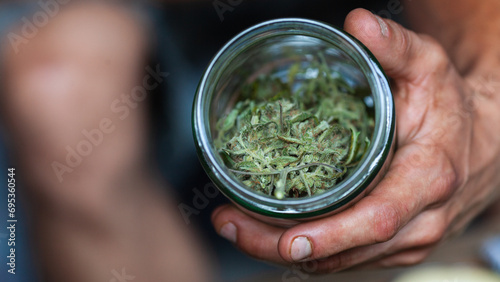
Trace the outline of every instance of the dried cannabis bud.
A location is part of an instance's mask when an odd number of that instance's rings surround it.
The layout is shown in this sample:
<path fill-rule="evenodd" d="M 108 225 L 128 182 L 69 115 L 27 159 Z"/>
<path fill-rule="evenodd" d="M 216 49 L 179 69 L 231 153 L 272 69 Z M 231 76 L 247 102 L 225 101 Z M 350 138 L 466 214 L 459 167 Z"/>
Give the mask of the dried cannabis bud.
<path fill-rule="evenodd" d="M 349 170 L 359 162 L 368 148 L 374 122 L 361 98 L 355 95 L 356 90 L 349 86 L 339 74 L 331 71 L 320 53 L 321 62 L 315 61 L 305 67 L 300 63 L 296 63 L 289 69 L 287 81 L 268 75 L 262 75 L 253 82 L 243 86 L 241 96 L 246 98 L 239 101 L 229 113 L 217 122 L 218 137 L 215 141 L 215 145 L 230 170 L 247 186 L 254 191 L 270 195 L 274 194 L 275 198 L 310 196 L 321 193 L 337 184 Z"/>

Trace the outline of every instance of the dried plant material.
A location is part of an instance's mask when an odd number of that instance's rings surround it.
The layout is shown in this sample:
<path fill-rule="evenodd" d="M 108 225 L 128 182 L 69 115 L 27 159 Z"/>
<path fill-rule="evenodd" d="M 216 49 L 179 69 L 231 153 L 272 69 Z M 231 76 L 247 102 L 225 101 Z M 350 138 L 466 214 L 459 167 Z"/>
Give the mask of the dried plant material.
<path fill-rule="evenodd" d="M 233 109 L 217 122 L 218 137 L 215 141 L 215 145 L 224 161 L 232 173 L 248 187 L 256 192 L 274 196 L 278 198 L 311 196 L 322 193 L 336 185 L 361 160 L 369 145 L 374 122 L 362 100 L 338 73 L 330 71 L 320 53 L 321 61 L 312 62 L 305 67 L 300 63 L 293 64 L 289 69 L 286 81 L 267 75 L 262 75 L 253 82 L 243 86 L 241 96 L 245 98 L 237 102 Z"/>

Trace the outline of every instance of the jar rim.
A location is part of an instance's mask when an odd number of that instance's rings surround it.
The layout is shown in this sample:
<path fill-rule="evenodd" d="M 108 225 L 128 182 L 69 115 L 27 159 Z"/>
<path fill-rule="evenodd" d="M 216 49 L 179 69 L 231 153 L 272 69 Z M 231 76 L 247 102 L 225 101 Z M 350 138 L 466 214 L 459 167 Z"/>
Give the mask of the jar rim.
<path fill-rule="evenodd" d="M 395 129 L 395 113 L 394 104 L 388 80 L 381 66 L 371 52 L 359 41 L 344 31 L 328 24 L 313 20 L 298 18 L 281 18 L 260 23 L 245 30 L 226 43 L 214 57 L 207 68 L 198 86 L 193 105 L 193 133 L 199 158 L 205 170 L 211 179 L 226 197 L 249 210 L 263 215 L 280 218 L 306 218 L 316 216 L 340 208 L 355 198 L 365 190 L 381 169 L 389 154 Z M 304 35 L 304 29 L 308 30 L 306 36 L 313 36 L 345 52 L 348 47 L 358 57 L 354 58 L 348 53 L 349 57 L 354 60 L 365 76 L 375 99 L 375 109 L 376 115 L 372 143 L 366 155 L 354 172 L 332 189 L 315 196 L 299 198 L 278 199 L 256 193 L 231 177 L 225 165 L 216 159 L 216 152 L 210 144 L 210 128 L 207 124 L 209 117 L 209 111 L 205 109 L 213 93 L 209 93 L 209 84 L 217 81 L 223 71 L 222 66 L 236 56 L 248 43 L 281 35 Z M 347 44 L 341 47 L 332 40 L 332 36 Z M 360 65 L 360 61 L 373 74 L 369 76 Z"/>

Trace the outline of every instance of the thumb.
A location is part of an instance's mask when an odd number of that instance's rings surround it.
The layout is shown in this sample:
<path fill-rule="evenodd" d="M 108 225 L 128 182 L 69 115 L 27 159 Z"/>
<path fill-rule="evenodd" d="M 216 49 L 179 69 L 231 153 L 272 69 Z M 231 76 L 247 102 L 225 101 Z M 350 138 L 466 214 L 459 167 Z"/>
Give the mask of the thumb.
<path fill-rule="evenodd" d="M 346 18 L 344 25 L 344 29 L 359 40 L 373 53 L 384 69 L 387 75 L 397 80 L 416 81 L 420 78 L 430 73 L 445 73 L 449 63 L 446 53 L 442 47 L 435 41 L 429 37 L 424 35 L 419 35 L 390 20 L 381 18 L 364 9 L 357 9 L 350 12 Z"/>

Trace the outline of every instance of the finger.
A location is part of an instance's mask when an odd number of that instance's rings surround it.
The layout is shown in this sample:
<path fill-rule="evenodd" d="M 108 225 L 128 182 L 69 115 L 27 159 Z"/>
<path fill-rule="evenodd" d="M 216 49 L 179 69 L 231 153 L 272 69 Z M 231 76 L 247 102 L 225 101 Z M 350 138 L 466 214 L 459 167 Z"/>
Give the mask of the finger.
<path fill-rule="evenodd" d="M 404 28 L 398 24 L 390 20 L 381 18 L 363 9 L 355 9 L 346 18 L 344 25 L 344 29 L 363 43 L 373 53 L 389 76 L 395 79 L 402 79 L 408 81 L 417 81 L 423 78 L 426 74 L 438 72 L 438 70 L 446 70 L 449 64 L 446 53 L 436 42 L 425 36 L 418 35 Z"/>
<path fill-rule="evenodd" d="M 225 205 L 216 209 L 212 215 L 212 220 L 214 227 L 218 234 L 227 239 L 244 252 L 255 258 L 281 264 L 285 262 L 280 256 L 277 249 L 277 245 L 280 237 L 284 230 L 280 228 L 268 225 L 247 215 L 232 205 Z"/>
<path fill-rule="evenodd" d="M 443 221 L 443 213 L 439 210 L 430 210 L 422 213 L 409 223 L 392 239 L 386 242 L 377 244 L 350 249 L 342 252 L 338 254 L 317 262 L 317 271 L 323 272 L 340 271 L 348 269 L 376 261 L 383 260 L 388 257 L 410 250 L 423 249 L 429 249 L 437 245 L 442 239 L 447 226 Z"/>
<path fill-rule="evenodd" d="M 444 201 L 449 198 L 456 175 L 445 154 L 427 147 L 421 147 L 417 144 L 411 144 L 399 149 L 395 155 L 389 172 L 373 191 L 351 208 L 333 216 L 301 224 L 286 231 L 281 237 L 279 243 L 279 251 L 284 260 L 291 261 L 298 261 L 325 258 L 356 247 L 371 245 L 388 241 L 394 237 L 400 229 L 423 210 Z M 409 167 L 409 162 L 415 154 L 426 162 L 416 163 Z"/>
<path fill-rule="evenodd" d="M 397 254 L 375 261 L 365 264 L 355 268 L 356 269 L 361 269 L 365 270 L 395 267 L 408 266 L 419 264 L 423 262 L 432 252 L 434 248 L 431 247 L 427 248 L 418 248 L 407 250 Z"/>
<path fill-rule="evenodd" d="M 390 247 L 390 242 L 385 242 L 383 243 L 350 249 L 324 259 L 320 259 L 316 261 L 316 266 L 315 270 L 319 273 L 326 273 L 337 272 L 342 271 L 347 269 L 351 269 L 378 259 L 388 256 L 385 254 Z"/>
<path fill-rule="evenodd" d="M 317 273 L 327 273 L 338 272 L 348 270 L 350 271 L 355 270 L 367 270 L 403 266 L 409 266 L 421 263 L 431 254 L 435 247 L 435 245 L 406 249 L 394 254 L 385 256 L 381 255 L 375 256 L 368 260 L 357 263 L 349 260 L 351 256 L 342 256 L 338 255 L 324 260 L 315 261 L 314 270 Z"/>
<path fill-rule="evenodd" d="M 445 211 L 446 207 L 428 210 L 423 212 L 410 222 L 400 231 L 394 239 L 388 254 L 393 254 L 405 249 L 429 247 L 438 245 L 445 237 L 450 223 L 448 219 L 447 212 Z"/>

